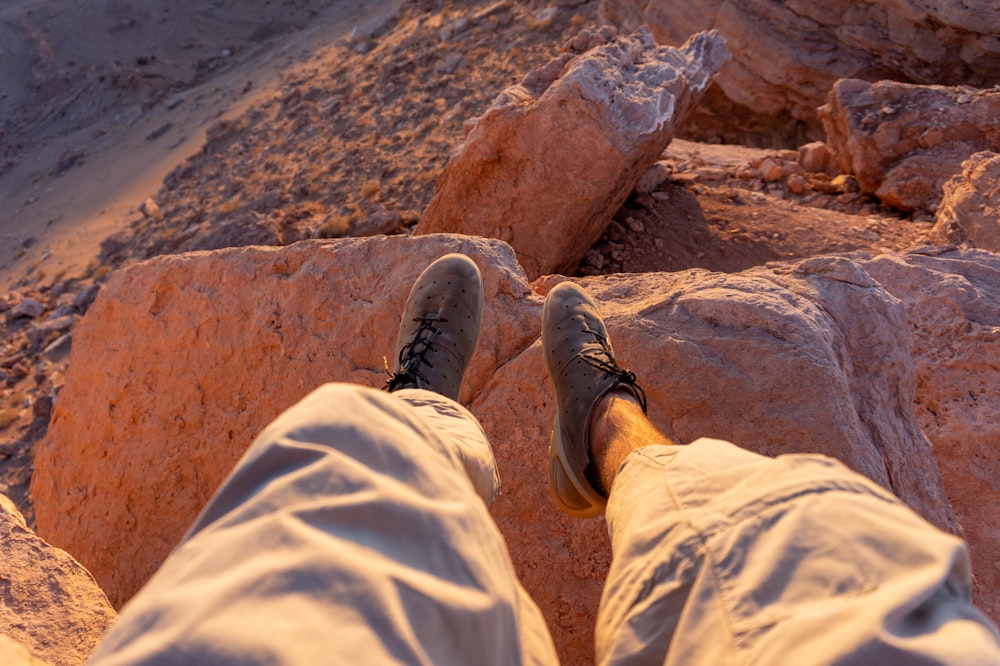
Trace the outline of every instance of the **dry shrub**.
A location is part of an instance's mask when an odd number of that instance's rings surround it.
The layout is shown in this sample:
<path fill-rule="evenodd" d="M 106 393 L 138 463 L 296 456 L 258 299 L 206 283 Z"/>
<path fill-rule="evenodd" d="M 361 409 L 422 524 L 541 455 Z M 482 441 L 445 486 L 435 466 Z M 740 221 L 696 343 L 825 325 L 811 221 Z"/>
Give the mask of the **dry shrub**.
<path fill-rule="evenodd" d="M 11 408 L 0 409 L 0 429 L 4 429 L 13 423 L 18 419 L 18 410 Z"/>
<path fill-rule="evenodd" d="M 331 214 L 321 223 L 316 232 L 317 238 L 342 238 L 350 235 L 351 227 L 351 218 L 347 216 L 336 214 Z"/>
<path fill-rule="evenodd" d="M 378 179 L 373 178 L 364 183 L 361 188 L 360 192 L 361 198 L 374 198 L 379 192 L 381 188 L 381 185 Z"/>

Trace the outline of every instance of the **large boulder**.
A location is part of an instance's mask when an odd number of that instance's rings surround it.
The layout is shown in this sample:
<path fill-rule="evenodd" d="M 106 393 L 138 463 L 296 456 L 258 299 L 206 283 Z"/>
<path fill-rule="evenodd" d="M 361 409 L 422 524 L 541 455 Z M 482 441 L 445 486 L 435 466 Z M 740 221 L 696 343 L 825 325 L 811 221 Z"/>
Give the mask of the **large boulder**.
<path fill-rule="evenodd" d="M 74 378 L 58 395 L 48 435 L 39 448 L 32 488 L 39 532 L 65 545 L 87 565 L 117 607 L 133 595 L 177 542 L 258 431 L 298 399 L 325 382 L 335 380 L 379 386 L 385 381 L 383 354 L 391 359 L 399 314 L 415 276 L 436 257 L 448 251 L 464 252 L 488 268 L 485 297 L 490 303 L 475 363 L 467 375 L 463 394 L 467 400 L 488 381 L 491 370 L 509 358 L 511 349 L 530 344 L 532 329 L 514 306 L 528 290 L 508 245 L 452 236 L 430 236 L 417 243 L 387 237 L 326 243 L 299 243 L 282 250 L 255 248 L 166 256 L 118 272 L 76 330 L 70 366 Z M 90 402 L 103 416 L 73 410 L 73 403 Z"/>
<path fill-rule="evenodd" d="M 117 618 L 117 614 L 91 575 L 67 553 L 45 542 L 27 527 L 24 519 L 11 500 L 0 494 L 0 663 L 12 666 L 30 666 L 47 663 L 66 666 L 84 663 L 104 633 Z"/>
<path fill-rule="evenodd" d="M 728 55 L 723 42 L 714 32 L 696 35 L 679 49 L 656 46 L 648 32 L 642 29 L 629 36 L 615 38 L 609 28 L 602 32 L 586 31 L 569 42 L 568 51 L 501 93 L 477 122 L 439 178 L 433 197 L 416 228 L 415 234 L 451 232 L 495 238 L 510 242 L 529 277 L 572 270 L 593 244 L 649 166 L 653 164 L 671 140 L 676 123 L 688 113 Z"/>
<path fill-rule="evenodd" d="M 944 184 L 944 195 L 936 213 L 935 224 L 932 235 L 936 242 L 964 244 L 1000 253 L 1000 155 L 992 152 L 980 152 L 971 156 L 962 166 L 962 171 Z"/>
<path fill-rule="evenodd" d="M 976 152 L 1000 150 L 1000 90 L 977 90 L 966 87 L 925 86 L 885 81 L 872 84 L 858 79 L 839 80 L 831 91 L 829 102 L 820 109 L 829 147 L 845 172 L 855 175 L 863 191 L 877 195 L 885 204 L 902 209 L 935 211 L 942 197 L 944 182 L 961 171 L 963 162 Z"/>
<path fill-rule="evenodd" d="M 693 32 L 714 28 L 725 38 L 734 59 L 723 68 L 716 83 L 727 98 L 741 107 L 744 115 L 789 117 L 803 121 L 818 129 L 816 110 L 837 78 L 856 78 L 868 80 L 890 79 L 924 84 L 967 85 L 990 87 L 1000 81 L 1000 14 L 993 0 L 827 0 L 820 2 L 757 0 L 601 0 L 601 11 L 607 20 L 629 29 L 645 23 L 659 43 L 679 45 Z"/>
<path fill-rule="evenodd" d="M 337 380 L 377 386 L 383 382 L 382 355 L 390 356 L 399 314 L 413 279 L 433 258 L 450 251 L 467 252 L 483 270 L 487 305 L 482 338 L 461 397 L 480 418 L 496 450 L 505 492 L 492 507 L 523 581 L 547 617 L 561 655 L 568 664 L 592 661 L 592 626 L 610 555 L 603 520 L 577 521 L 559 513 L 547 490 L 545 450 L 555 409 L 538 341 L 543 294 L 562 277 L 528 282 L 509 246 L 499 241 L 447 235 L 302 242 L 285 248 L 245 248 L 160 258 L 120 271 L 109 281 L 76 332 L 69 375 L 37 457 L 33 489 L 40 533 L 75 553 L 94 573 L 117 605 L 127 600 L 159 565 L 258 431 L 282 410 L 325 381 Z M 727 438 L 767 455 L 814 450 L 834 456 L 893 491 L 939 527 L 958 532 L 930 447 L 912 413 L 918 381 L 909 353 L 906 308 L 851 258 L 825 257 L 730 275 L 703 271 L 587 278 L 582 282 L 605 311 L 622 363 L 642 370 L 655 422 L 682 441 L 704 435 Z"/>
<path fill-rule="evenodd" d="M 927 248 L 903 256 L 883 255 L 861 264 L 890 293 L 903 303 L 910 332 L 911 355 L 917 370 L 917 398 L 914 407 L 918 422 L 930 441 L 944 480 L 945 490 L 970 543 L 979 602 L 995 621 L 1000 621 L 1000 569 L 997 565 L 1000 542 L 996 516 L 1000 491 L 1000 393 L 1000 255 L 982 251 L 963 251 Z"/>

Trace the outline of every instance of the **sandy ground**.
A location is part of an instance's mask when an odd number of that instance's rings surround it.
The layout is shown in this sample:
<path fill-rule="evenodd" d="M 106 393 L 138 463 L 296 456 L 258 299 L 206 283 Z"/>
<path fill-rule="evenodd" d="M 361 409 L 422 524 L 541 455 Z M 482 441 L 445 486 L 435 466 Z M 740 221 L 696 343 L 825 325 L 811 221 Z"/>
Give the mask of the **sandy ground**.
<path fill-rule="evenodd" d="M 165 175 L 201 148 L 207 128 L 216 122 L 241 116 L 250 106 L 274 94 L 282 76 L 288 76 L 311 53 L 336 41 L 357 26 L 379 21 L 398 7 L 398 0 L 304 2 L 295 11 L 267 2 L 144 2 L 141 8 L 91 0 L 74 4 L 67 11 L 54 2 L 8 0 L 0 4 L 0 99 L 10 115 L 0 136 L 0 200 L 8 203 L 0 212 L 0 293 L 18 285 L 42 286 L 81 272 L 95 260 L 101 240 L 123 226 L 143 201 L 157 192 Z M 88 96 L 77 89 L 84 84 L 96 86 L 124 72 L 152 82 L 127 81 L 119 88 Z M 138 71 L 137 62 L 153 67 L 155 72 Z"/>

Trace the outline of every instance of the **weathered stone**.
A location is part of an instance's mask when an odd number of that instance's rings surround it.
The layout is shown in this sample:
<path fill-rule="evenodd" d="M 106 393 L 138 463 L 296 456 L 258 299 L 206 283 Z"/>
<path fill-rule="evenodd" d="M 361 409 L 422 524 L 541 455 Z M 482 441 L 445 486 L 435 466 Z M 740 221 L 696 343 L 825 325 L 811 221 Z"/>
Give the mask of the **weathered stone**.
<path fill-rule="evenodd" d="M 779 160 L 769 158 L 762 160 L 758 168 L 765 182 L 775 182 L 784 178 L 787 174 L 786 170 Z"/>
<path fill-rule="evenodd" d="M 75 315 L 78 311 L 76 307 L 72 303 L 68 303 L 59 306 L 51 312 L 49 319 L 54 320 L 71 315 Z"/>
<path fill-rule="evenodd" d="M 79 563 L 63 551 L 48 544 L 27 528 L 24 519 L 11 500 L 0 494 L 0 588 L 3 592 L 0 608 L 0 663 L 15 665 L 48 663 L 64 665 L 82 664 L 117 616 L 104 594 L 90 575 Z"/>
<path fill-rule="evenodd" d="M 47 320 L 32 327 L 27 334 L 28 339 L 33 348 L 37 348 L 43 344 L 55 339 L 60 334 L 68 330 L 76 323 L 77 319 L 76 315 L 68 315 Z"/>
<path fill-rule="evenodd" d="M 647 194 L 653 192 L 665 181 L 669 178 L 672 171 L 670 167 L 662 162 L 655 162 L 640 178 L 637 182 L 634 188 L 634 192 Z"/>
<path fill-rule="evenodd" d="M 377 387 L 384 381 L 381 356 L 391 354 L 397 318 L 414 277 L 435 257 L 450 251 L 466 252 L 482 267 L 486 288 L 485 330 L 462 394 L 492 439 L 505 489 L 493 509 L 524 583 L 544 611 L 566 664 L 592 661 L 592 628 L 609 554 L 603 521 L 576 521 L 558 512 L 547 490 L 545 451 L 554 411 L 538 340 L 542 295 L 560 277 L 529 284 L 509 248 L 499 241 L 442 235 L 302 242 L 285 248 L 248 248 L 159 258 L 115 274 L 75 333 L 73 361 L 38 456 L 32 488 L 40 533 L 78 554 L 119 605 L 131 596 L 160 563 L 258 431 L 278 413 L 324 381 L 350 381 Z M 654 421 L 683 442 L 703 435 L 727 438 L 767 455 L 817 450 L 836 457 L 894 491 L 924 516 L 945 529 L 957 530 L 930 447 L 912 414 L 918 381 L 909 353 L 908 304 L 887 293 L 856 259 L 825 257 L 730 275 L 702 271 L 589 278 L 582 281 L 604 310 L 622 364 L 642 371 Z M 941 311 L 918 311 L 929 351 L 966 325 Z M 915 296 L 923 289 L 921 259 L 869 261 L 893 268 Z M 978 280 L 994 280 L 974 255 L 958 254 Z M 979 501 L 983 507 L 996 506 L 998 491 L 984 481 Z M 982 374 L 952 376 L 956 398 L 961 384 L 981 386 Z M 967 308 L 989 307 L 970 295 Z M 988 326 L 976 338 L 986 342 Z"/>
<path fill-rule="evenodd" d="M 845 172 L 855 174 L 864 192 L 876 194 L 885 204 L 908 210 L 935 210 L 941 200 L 944 182 L 960 171 L 962 163 L 977 151 L 1000 150 L 1000 90 L 976 90 L 966 87 L 923 86 L 885 81 L 872 84 L 855 79 L 837 81 L 831 93 L 829 102 L 820 109 L 829 147 Z"/>
<path fill-rule="evenodd" d="M 933 446 L 934 456 L 940 466 L 946 491 L 971 547 L 978 602 L 996 621 L 1000 621 L 1000 568 L 996 567 L 1000 541 L 996 515 L 1000 500 L 1000 421 L 1000 299 L 1000 255 L 978 250 L 963 251 L 928 248 L 901 256 L 883 255 L 861 265 L 905 306 L 911 352 L 917 370 L 916 418 Z"/>
<path fill-rule="evenodd" d="M 68 354 L 71 348 L 72 342 L 72 333 L 67 333 L 60 336 L 47 345 L 41 352 L 43 358 L 51 362 L 57 362 L 63 360 Z"/>
<path fill-rule="evenodd" d="M 90 284 L 81 291 L 73 298 L 72 303 L 81 313 L 85 313 L 86 311 L 96 298 L 97 295 L 100 290 L 100 284 Z"/>
<path fill-rule="evenodd" d="M 437 33 L 442 42 L 450 42 L 457 36 L 469 29 L 472 24 L 468 17 L 462 17 L 444 27 Z"/>
<path fill-rule="evenodd" d="M 259 429 L 309 390 L 332 379 L 375 385 L 385 382 L 382 355 L 391 356 L 397 326 L 390 321 L 402 308 L 408 286 L 431 259 L 449 251 L 464 251 L 485 267 L 488 308 L 478 353 L 465 381 L 466 397 L 481 389 L 493 367 L 531 338 L 531 329 L 508 317 L 527 288 L 509 277 L 519 271 L 510 248 L 501 242 L 434 234 L 410 241 L 400 237 L 301 242 L 282 251 L 256 248 L 162 258 L 118 272 L 76 328 L 69 373 L 75 378 L 58 395 L 49 438 L 35 461 L 45 469 L 77 467 L 82 475 L 74 479 L 44 473 L 33 481 L 39 529 L 59 543 L 74 542 L 74 551 L 86 562 L 117 605 L 128 598 L 168 552 Z M 110 418 L 92 420 L 70 406 L 91 393 Z M 158 443 L 123 458 L 104 456 L 128 439 Z M 70 431 L 79 429 L 80 450 L 60 451 Z M 108 376 L 118 376 L 116 389 L 97 397 Z M 84 519 L 99 506 L 111 512 L 105 520 Z M 138 396 L 153 388 L 165 398 L 151 402 Z M 161 507 L 151 514 L 136 508 L 150 501 Z M 199 369 L 188 377 L 176 374 L 181 365 Z M 51 508 L 65 503 L 68 511 L 60 515 Z M 200 444 L 191 449 L 189 437 L 196 437 Z M 122 488 L 130 498 L 120 503 Z"/>
<path fill-rule="evenodd" d="M 786 184 L 790 191 L 796 194 L 804 194 L 809 188 L 809 184 L 805 177 L 800 174 L 794 173 L 788 176 L 786 180 Z"/>
<path fill-rule="evenodd" d="M 12 318 L 21 317 L 35 318 L 41 315 L 45 310 L 45 306 L 37 300 L 29 298 L 23 298 L 20 302 L 11 309 L 8 316 Z"/>
<path fill-rule="evenodd" d="M 660 44 L 679 44 L 695 32 L 713 27 L 725 38 L 734 59 L 721 70 L 716 85 L 746 116 L 754 116 L 763 124 L 770 115 L 797 118 L 819 129 L 816 110 L 838 78 L 909 81 L 922 84 L 969 85 L 989 88 L 1000 81 L 1000 14 L 993 0 L 828 0 L 821 2 L 754 0 L 693 0 L 685 3 L 672 0 L 601 0 L 601 10 L 606 20 L 628 29 L 645 23 Z"/>
<path fill-rule="evenodd" d="M 140 211 L 144 217 L 156 220 L 162 218 L 163 214 L 161 209 L 152 197 L 145 200 L 140 206 Z"/>
<path fill-rule="evenodd" d="M 932 231 L 932 237 L 935 241 L 945 243 L 967 243 L 974 247 L 1000 252 L 1000 155 L 990 152 L 981 152 L 973 155 L 962 166 L 962 172 L 945 183 L 943 199 L 937 210 L 935 227 Z"/>
<path fill-rule="evenodd" d="M 828 173 L 832 162 L 829 150 L 826 144 L 820 141 L 815 141 L 804 145 L 799 148 L 797 159 L 798 162 L 806 171 L 816 173 Z M 835 173 L 828 175 L 838 175 Z M 835 168 L 834 171 L 840 171 Z"/>
<path fill-rule="evenodd" d="M 569 52 L 526 76 L 521 83 L 502 92 L 478 121 L 457 154 L 447 164 L 415 233 L 453 232 L 501 239 L 510 242 L 527 274 L 531 277 L 575 268 L 644 173 L 654 163 L 672 138 L 674 126 L 691 109 L 728 55 L 722 40 L 713 32 L 695 35 L 680 49 L 657 47 L 644 29 L 624 38 L 588 30 L 570 42 L 570 50 L 586 51 L 577 56 Z"/>

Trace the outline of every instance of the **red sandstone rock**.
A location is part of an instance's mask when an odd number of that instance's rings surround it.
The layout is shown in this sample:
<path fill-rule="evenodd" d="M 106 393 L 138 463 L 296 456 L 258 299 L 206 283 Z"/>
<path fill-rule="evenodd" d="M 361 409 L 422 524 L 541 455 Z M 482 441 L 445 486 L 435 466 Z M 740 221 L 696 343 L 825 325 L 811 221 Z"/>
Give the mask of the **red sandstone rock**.
<path fill-rule="evenodd" d="M 486 268 L 487 311 L 479 349 L 465 381 L 466 398 L 479 390 L 495 367 L 532 339 L 531 329 L 520 325 L 513 306 L 528 289 L 510 277 L 521 274 L 509 247 L 496 241 L 436 235 L 409 242 L 399 237 L 295 244 L 280 252 L 259 248 L 159 258 L 118 272 L 75 331 L 71 373 L 77 378 L 59 394 L 47 440 L 35 461 L 47 470 L 32 481 L 39 530 L 57 543 L 69 544 L 99 580 L 110 598 L 119 607 L 157 567 L 259 430 L 288 406 L 325 381 L 342 380 L 378 386 L 384 382 L 383 355 L 392 356 L 397 318 L 414 278 L 433 259 L 449 251 L 464 251 Z M 74 403 L 92 401 L 105 416 L 95 419 L 71 408 Z M 75 478 L 49 473 L 56 468 L 79 471 Z M 136 508 L 151 503 L 158 507 L 154 512 Z M 103 519 L 90 520 L 98 506 Z M 117 376 L 108 391 L 99 388 Z M 62 449 L 71 438 L 73 451 Z"/>
<path fill-rule="evenodd" d="M 809 172 L 818 173 L 826 173 L 833 176 L 838 174 L 829 172 L 833 171 L 837 173 L 838 169 L 832 163 L 830 152 L 826 144 L 820 141 L 814 141 L 806 144 L 800 147 L 797 156 L 797 160 L 801 167 Z"/>
<path fill-rule="evenodd" d="M 774 182 L 780 180 L 786 176 L 787 172 L 778 159 L 772 158 L 767 158 L 761 161 L 758 167 L 765 182 Z"/>
<path fill-rule="evenodd" d="M 970 157 L 962 166 L 962 172 L 945 183 L 943 199 L 937 210 L 935 226 L 931 235 L 937 242 L 952 243 L 967 243 L 974 247 L 1000 253 L 1000 155 L 990 152 L 981 152 Z"/>
<path fill-rule="evenodd" d="M 448 251 L 466 251 L 482 268 L 486 286 L 485 331 L 462 394 L 492 439 L 505 489 L 492 510 L 508 542 L 520 576 L 545 613 L 565 663 L 592 661 L 592 628 L 609 554 L 603 520 L 576 521 L 560 513 L 548 493 L 544 459 L 554 408 L 538 342 L 542 293 L 561 278 L 540 280 L 531 288 L 508 245 L 483 239 L 433 235 L 306 242 L 283 248 L 247 248 L 159 258 L 113 276 L 76 331 L 73 361 L 47 436 L 39 450 L 32 488 L 40 533 L 73 551 L 93 571 L 117 605 L 128 599 L 160 563 L 258 431 L 279 412 L 326 380 L 352 381 L 373 386 L 382 384 L 381 356 L 391 354 L 397 319 L 413 279 L 430 260 Z M 780 267 L 727 275 L 703 271 L 587 278 L 583 282 L 605 312 L 622 363 L 639 371 L 649 393 L 652 419 L 682 441 L 704 435 L 727 438 L 767 455 L 817 450 L 837 458 L 889 488 L 937 525 L 953 530 L 957 527 L 929 446 L 912 414 L 918 380 L 910 356 L 905 305 L 887 293 L 855 260 L 822 257 Z M 927 321 L 928 346 L 938 329 Z"/>
<path fill-rule="evenodd" d="M 613 215 L 670 141 L 676 124 L 688 113 L 728 55 L 722 40 L 714 33 L 697 34 L 680 49 L 657 47 L 645 29 L 626 37 L 611 38 L 612 33 L 585 32 L 570 42 L 570 48 L 583 54 L 565 53 L 501 93 L 467 136 L 461 149 L 448 163 L 415 233 L 453 232 L 501 239 L 510 243 L 529 277 L 572 269 L 601 234 Z"/>
<path fill-rule="evenodd" d="M 816 113 L 834 82 L 840 78 L 887 79 L 928 84 L 991 86 L 1000 81 L 1000 15 L 993 0 L 890 1 L 886 0 L 826 0 L 822 2 L 775 2 L 768 0 L 689 0 L 601 0 L 601 11 L 607 20 L 628 30 L 645 23 L 659 43 L 677 45 L 697 31 L 714 28 L 725 38 L 733 58 L 720 72 L 716 85 L 748 115 L 798 118 L 818 128 Z"/>
<path fill-rule="evenodd" d="M 910 210 L 919 209 L 934 211 L 940 202 L 945 181 L 961 171 L 961 164 L 976 152 L 989 150 L 1000 151 L 1000 91 L 994 90 L 977 90 L 965 87 L 922 86 L 884 81 L 872 84 L 856 79 L 838 81 L 831 92 L 829 103 L 820 109 L 829 147 L 844 170 L 856 176 L 864 192 L 875 194 L 887 205 Z"/>
<path fill-rule="evenodd" d="M 118 616 L 92 577 L 81 565 L 65 552 L 48 544 L 27 528 L 23 517 L 8 497 L 0 495 L 0 653 L 0 663 L 16 666 L 49 663 L 63 665 L 83 664 L 103 634 Z"/>
<path fill-rule="evenodd" d="M 901 300 L 906 311 L 912 356 L 917 372 L 917 393 L 914 408 L 919 425 L 933 445 L 934 456 L 940 466 L 946 491 L 971 546 L 974 574 L 977 580 L 977 601 L 996 621 L 1000 621 L 1000 568 L 996 567 L 1000 550 L 1000 533 L 997 529 L 997 508 L 1000 504 L 1000 406 L 1000 270 L 1000 255 L 982 251 L 960 251 L 928 248 L 900 256 L 885 254 L 861 265 L 895 297 Z"/>

